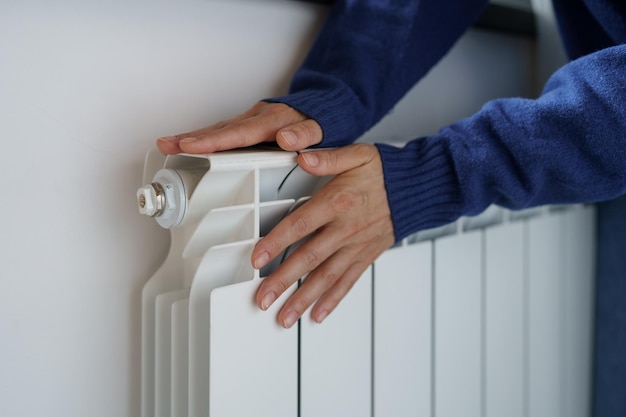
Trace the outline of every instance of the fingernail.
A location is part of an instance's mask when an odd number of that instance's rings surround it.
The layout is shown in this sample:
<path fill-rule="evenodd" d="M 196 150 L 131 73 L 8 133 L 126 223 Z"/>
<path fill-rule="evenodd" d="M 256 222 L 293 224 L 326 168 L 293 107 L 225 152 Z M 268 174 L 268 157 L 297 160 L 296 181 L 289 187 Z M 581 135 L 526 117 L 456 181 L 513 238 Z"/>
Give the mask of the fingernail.
<path fill-rule="evenodd" d="M 304 152 L 302 155 L 307 165 L 311 166 L 312 167 L 317 167 L 319 164 L 319 160 L 318 156 L 313 153 Z"/>
<path fill-rule="evenodd" d="M 281 135 L 284 141 L 287 145 L 291 146 L 295 146 L 297 143 L 297 136 L 291 131 L 283 131 L 282 130 Z"/>
<path fill-rule="evenodd" d="M 261 307 L 261 309 L 265 311 L 269 308 L 276 299 L 276 294 L 272 291 L 268 291 L 264 296 L 262 300 Z"/>
<path fill-rule="evenodd" d="M 255 269 L 260 269 L 266 265 L 269 260 L 269 254 L 266 252 L 262 252 L 254 261 L 253 265 Z"/>
<path fill-rule="evenodd" d="M 174 142 L 179 140 L 174 136 L 165 136 L 157 139 L 159 141 L 170 142 Z"/>
<path fill-rule="evenodd" d="M 181 140 L 180 139 L 180 143 L 189 143 L 193 142 L 197 140 L 197 137 L 188 137 Z"/>
<path fill-rule="evenodd" d="M 318 324 L 323 322 L 322 321 L 328 316 L 328 310 L 323 310 L 318 313 L 316 318 L 315 320 Z"/>
<path fill-rule="evenodd" d="M 293 326 L 293 324 L 297 321 L 298 317 L 298 314 L 294 311 L 290 311 L 286 316 L 284 320 L 283 325 L 285 328 L 289 328 Z"/>

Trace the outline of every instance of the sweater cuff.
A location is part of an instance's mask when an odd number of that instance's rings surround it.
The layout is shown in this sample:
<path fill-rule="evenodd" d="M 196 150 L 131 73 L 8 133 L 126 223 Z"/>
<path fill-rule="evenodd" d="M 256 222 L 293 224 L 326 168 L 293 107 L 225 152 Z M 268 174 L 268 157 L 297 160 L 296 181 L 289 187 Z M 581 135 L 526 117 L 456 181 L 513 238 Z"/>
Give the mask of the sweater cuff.
<path fill-rule="evenodd" d="M 384 144 L 376 144 L 382 160 L 384 180 L 393 223 L 396 242 L 418 231 L 444 225 L 454 221 L 462 215 L 462 206 L 460 189 L 453 162 L 444 143 L 433 138 L 425 138 L 409 142 L 403 149 Z"/>
<path fill-rule="evenodd" d="M 294 92 L 284 96 L 264 99 L 263 101 L 285 104 L 297 110 L 319 123 L 323 133 L 323 139 L 316 147 L 334 147 L 343 146 L 354 142 L 367 128 L 363 114 L 363 105 L 353 91 L 346 86 L 323 89 L 311 89 Z"/>

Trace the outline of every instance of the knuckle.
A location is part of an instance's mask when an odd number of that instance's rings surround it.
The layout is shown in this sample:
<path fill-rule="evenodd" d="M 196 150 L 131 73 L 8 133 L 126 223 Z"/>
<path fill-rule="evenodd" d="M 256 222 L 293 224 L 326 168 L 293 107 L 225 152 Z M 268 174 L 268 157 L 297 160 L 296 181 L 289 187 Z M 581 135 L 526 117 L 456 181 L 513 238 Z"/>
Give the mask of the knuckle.
<path fill-rule="evenodd" d="M 271 287 L 274 291 L 275 289 L 276 294 L 281 294 L 287 290 L 293 283 L 287 277 L 282 276 L 278 277 L 271 277 L 266 279 L 270 281 L 270 278 L 274 278 L 271 283 Z M 270 284 L 269 281 L 266 283 Z"/>
<path fill-rule="evenodd" d="M 292 227 L 295 232 L 297 237 L 301 238 L 307 235 L 308 233 L 308 226 L 307 222 L 303 217 L 299 216 L 293 221 Z"/>
<path fill-rule="evenodd" d="M 243 133 L 250 129 L 254 127 L 254 119 L 250 118 L 246 118 L 241 120 L 236 121 L 231 124 L 232 129 L 241 135 L 238 135 L 240 140 Z"/>
<path fill-rule="evenodd" d="M 349 191 L 339 191 L 333 195 L 329 201 L 329 205 L 333 211 L 342 213 L 353 209 L 355 205 L 355 201 L 353 193 Z"/>
<path fill-rule="evenodd" d="M 283 250 L 286 245 L 286 243 L 282 236 L 278 236 L 271 239 L 264 238 L 260 241 L 271 256 L 275 256 L 279 254 Z"/>
<path fill-rule="evenodd" d="M 264 107 L 261 108 L 259 112 L 265 117 L 277 120 L 285 120 L 285 117 L 293 117 L 291 113 L 296 111 L 289 106 L 283 103 L 268 103 L 264 102 Z"/>
<path fill-rule="evenodd" d="M 337 275 L 331 270 L 322 270 L 324 271 L 319 271 L 318 279 L 322 281 L 326 288 L 330 288 L 335 282 L 337 279 Z"/>
<path fill-rule="evenodd" d="M 316 133 L 312 125 L 308 121 L 304 121 L 294 126 L 295 132 L 299 139 L 304 140 L 308 142 L 315 137 Z"/>
<path fill-rule="evenodd" d="M 235 148 L 244 147 L 255 144 L 259 142 L 259 132 L 260 132 L 257 119 L 244 119 L 233 123 L 231 133 L 226 137 L 224 137 L 224 142 L 226 142 L 228 149 Z"/>
<path fill-rule="evenodd" d="M 283 247 L 285 243 L 284 240 L 280 234 L 269 234 L 259 240 L 255 247 L 254 252 L 257 255 L 263 252 L 267 252 L 270 258 L 271 259 L 282 251 Z"/>
<path fill-rule="evenodd" d="M 284 105 L 280 103 L 267 103 L 263 102 L 263 106 L 260 109 L 264 114 L 272 116 L 279 114 L 283 111 L 285 110 Z"/>
<path fill-rule="evenodd" d="M 192 136 L 195 136 L 191 133 L 193 132 L 185 132 L 183 133 L 182 133 L 174 135 L 175 138 L 179 140 Z"/>
<path fill-rule="evenodd" d="M 352 151 L 359 159 L 364 160 L 370 160 L 372 156 L 372 145 L 361 143 L 357 144 L 354 144 L 353 147 Z"/>
<path fill-rule="evenodd" d="M 267 110 L 267 109 L 273 107 L 267 104 L 269 103 L 262 101 L 260 101 L 256 103 L 245 113 L 248 114 L 257 114 Z"/>
<path fill-rule="evenodd" d="M 213 127 L 216 130 L 218 130 L 223 128 L 227 126 L 232 122 L 228 120 L 221 120 L 214 124 Z"/>
<path fill-rule="evenodd" d="M 351 222 L 346 225 L 345 226 L 345 231 L 347 236 L 353 236 L 367 229 L 368 225 L 366 221 L 362 220 L 359 216 L 355 216 L 355 217 Z"/>
<path fill-rule="evenodd" d="M 343 280 L 342 282 L 338 283 L 337 292 L 336 297 L 337 297 L 336 301 L 337 303 L 342 300 L 345 296 L 347 294 L 348 294 L 353 287 L 356 281 L 348 280 Z"/>
<path fill-rule="evenodd" d="M 312 300 L 311 300 L 306 297 L 299 297 L 296 299 L 290 300 L 291 302 L 289 307 L 294 310 L 299 314 L 297 315 L 302 315 L 312 303 L 314 301 Z"/>
<path fill-rule="evenodd" d="M 339 159 L 338 154 L 336 151 L 329 151 L 322 154 L 325 155 L 325 164 L 326 164 L 328 168 L 335 169 L 339 163 Z"/>
<path fill-rule="evenodd" d="M 367 204 L 367 197 L 366 193 L 343 189 L 335 192 L 331 197 L 328 203 L 331 210 L 337 213 L 346 213 L 356 208 Z"/>
<path fill-rule="evenodd" d="M 338 304 L 350 291 L 353 287 L 356 282 L 356 279 L 341 279 L 334 285 L 333 290 L 331 294 L 329 294 L 329 298 L 334 304 Z"/>
<path fill-rule="evenodd" d="M 306 249 L 303 253 L 303 263 L 305 267 L 309 270 L 313 269 L 314 267 L 318 265 L 319 256 L 318 253 L 314 250 L 310 249 Z"/>

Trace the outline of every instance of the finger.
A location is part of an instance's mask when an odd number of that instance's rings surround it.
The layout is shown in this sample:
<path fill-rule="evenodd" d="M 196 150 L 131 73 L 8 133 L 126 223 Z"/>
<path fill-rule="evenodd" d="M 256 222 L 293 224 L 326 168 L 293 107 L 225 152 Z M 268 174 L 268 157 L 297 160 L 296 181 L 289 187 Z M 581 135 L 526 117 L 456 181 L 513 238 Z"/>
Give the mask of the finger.
<path fill-rule="evenodd" d="M 265 126 L 260 119 L 247 119 L 229 125 L 220 129 L 193 137 L 187 137 L 180 140 L 179 145 L 180 149 L 184 152 L 194 154 L 199 154 L 212 153 L 220 151 L 251 146 L 259 143 L 272 141 L 272 126 Z"/>
<path fill-rule="evenodd" d="M 289 311 L 291 299 L 299 300 L 297 297 L 306 297 L 307 308 L 312 300 L 318 299 L 310 315 L 316 322 L 320 323 L 331 313 L 350 290 L 354 284 L 368 267 L 382 253 L 393 243 L 392 239 L 381 237 L 379 233 L 368 228 L 369 233 L 358 243 L 350 247 L 346 246 L 335 253 L 330 258 L 309 274 L 301 287 L 287 302 L 279 314 L 279 318 L 284 322 L 290 315 Z M 317 288 L 315 292 L 300 294 L 306 282 Z M 303 310 L 298 306 L 293 309 L 302 315 Z"/>
<path fill-rule="evenodd" d="M 179 140 L 173 136 L 166 137 L 162 137 L 157 139 L 156 145 L 158 149 L 162 154 L 167 155 L 173 155 L 182 152 L 178 144 Z"/>
<path fill-rule="evenodd" d="M 318 195 L 314 196 L 308 201 L 286 217 L 280 222 L 264 237 L 257 243 L 252 253 L 251 258 L 252 264 L 255 269 L 260 269 L 291 245 L 309 235 L 327 223 L 330 218 L 323 199 Z"/>
<path fill-rule="evenodd" d="M 335 253 L 340 245 L 342 239 L 341 230 L 333 229 L 324 229 L 310 238 L 291 254 L 269 277 L 265 278 L 257 292 L 257 304 L 262 310 L 266 310 L 283 292 L 299 279 L 311 271 L 315 270 Z"/>
<path fill-rule="evenodd" d="M 298 163 L 302 169 L 311 174 L 320 176 L 331 175 L 336 175 L 354 168 L 364 165 L 378 157 L 378 151 L 374 145 L 364 144 L 355 144 L 330 150 L 312 151 L 302 152 L 298 157 Z"/>
<path fill-rule="evenodd" d="M 291 125 L 279 131 L 276 136 L 276 140 L 278 144 L 282 149 L 290 151 L 299 151 L 320 143 L 322 139 L 323 133 L 319 124 L 314 119 L 307 119 Z"/>
<path fill-rule="evenodd" d="M 289 288 L 292 284 L 312 270 L 332 254 L 332 250 L 328 250 L 329 246 L 317 247 L 319 241 L 309 239 L 292 254 L 268 277 L 263 280 L 256 293 L 256 303 L 259 308 L 263 310 L 267 310 L 281 294 Z M 325 239 L 337 241 L 328 237 L 323 238 Z M 261 266 L 255 265 L 258 270 Z M 273 259 L 273 255 L 268 259 Z"/>
<path fill-rule="evenodd" d="M 358 262 L 351 265 L 335 283 L 335 284 L 320 297 L 311 312 L 311 316 L 316 323 L 320 323 L 334 311 L 339 304 L 345 297 L 371 263 Z"/>
<path fill-rule="evenodd" d="M 355 188 L 341 185 L 340 177 L 336 177 L 327 184 L 306 203 L 285 218 L 257 243 L 251 255 L 253 268 L 260 269 L 289 246 L 339 217 L 347 215 L 355 210 L 363 207 L 368 201 L 367 196 L 361 191 Z M 363 225 L 363 219 L 358 217 L 351 219 L 349 227 L 341 227 L 342 233 L 349 235 L 359 231 Z"/>
<path fill-rule="evenodd" d="M 195 138 L 191 136 L 180 139 L 179 146 L 185 153 L 211 153 L 224 150 L 251 146 L 259 143 L 272 141 L 276 141 L 276 132 L 280 129 L 303 120 L 307 117 L 287 105 L 276 103 L 264 103 L 267 105 L 257 114 L 250 114 L 246 117 L 235 120 L 215 130 L 198 134 Z"/>
<path fill-rule="evenodd" d="M 266 103 L 258 103 L 244 113 L 229 119 L 223 120 L 210 126 L 192 131 L 170 136 L 159 137 L 156 142 L 157 147 L 162 154 L 169 155 L 176 154 L 183 152 L 179 146 L 179 142 L 184 139 L 190 138 L 194 138 L 205 135 L 222 128 L 230 124 L 237 122 L 246 118 L 252 117 L 262 111 L 261 104 L 268 104 Z"/>
<path fill-rule="evenodd" d="M 297 290 L 287 301 L 281 309 L 278 316 L 279 322 L 286 328 L 291 327 L 313 303 L 317 300 L 328 290 L 335 285 L 338 280 L 350 266 L 354 253 L 347 250 L 343 250 L 336 253 L 317 268 L 306 278 Z"/>

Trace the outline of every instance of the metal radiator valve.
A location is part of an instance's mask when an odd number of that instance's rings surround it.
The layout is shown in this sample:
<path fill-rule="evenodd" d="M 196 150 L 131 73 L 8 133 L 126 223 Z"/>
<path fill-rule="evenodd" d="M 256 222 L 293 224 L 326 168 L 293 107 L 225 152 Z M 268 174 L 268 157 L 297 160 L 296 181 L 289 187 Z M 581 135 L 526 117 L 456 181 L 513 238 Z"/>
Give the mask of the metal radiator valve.
<path fill-rule="evenodd" d="M 151 184 L 144 185 L 137 192 L 137 200 L 140 213 L 154 218 L 162 228 L 173 228 L 179 225 L 182 221 L 186 210 L 187 202 L 187 193 L 183 179 L 178 171 L 170 169 L 161 169 L 156 174 Z"/>

